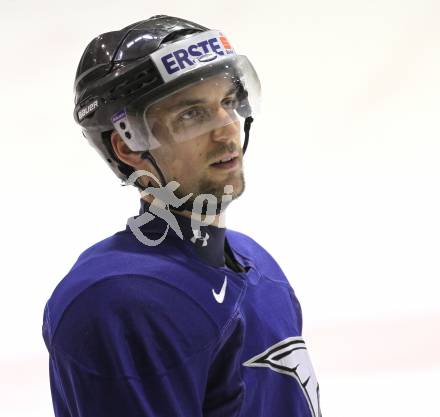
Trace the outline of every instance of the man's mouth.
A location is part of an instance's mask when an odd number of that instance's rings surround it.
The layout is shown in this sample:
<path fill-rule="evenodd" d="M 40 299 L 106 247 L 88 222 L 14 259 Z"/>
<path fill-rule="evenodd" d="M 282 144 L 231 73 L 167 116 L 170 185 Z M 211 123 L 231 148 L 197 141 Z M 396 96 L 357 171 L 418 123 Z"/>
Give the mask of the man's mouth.
<path fill-rule="evenodd" d="M 237 152 L 233 152 L 235 153 L 231 153 L 224 155 L 215 162 L 211 164 L 211 168 L 212 167 L 216 169 L 229 169 L 237 167 L 240 161 L 240 157 L 239 159 L 240 154 Z"/>
<path fill-rule="evenodd" d="M 239 159 L 239 155 L 238 151 L 233 153 L 229 153 L 224 155 L 209 166 L 211 166 L 215 168 L 218 168 L 225 169 L 234 167 L 238 165 Z"/>

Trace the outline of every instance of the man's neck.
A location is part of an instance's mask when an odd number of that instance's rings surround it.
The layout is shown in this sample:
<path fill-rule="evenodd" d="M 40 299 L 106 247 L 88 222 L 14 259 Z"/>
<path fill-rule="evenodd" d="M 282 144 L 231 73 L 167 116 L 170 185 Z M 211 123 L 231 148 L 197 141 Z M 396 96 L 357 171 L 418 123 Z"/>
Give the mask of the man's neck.
<path fill-rule="evenodd" d="M 203 223 L 206 225 L 211 225 L 220 228 L 226 228 L 226 210 L 223 210 L 220 214 L 212 215 L 207 215 L 203 216 L 197 213 L 186 210 L 180 211 L 170 208 L 169 209 L 172 213 L 183 216 L 188 218 L 192 218 L 201 223 Z M 141 196 L 142 199 L 150 204 L 157 204 L 153 201 L 158 198 L 151 195 Z"/>

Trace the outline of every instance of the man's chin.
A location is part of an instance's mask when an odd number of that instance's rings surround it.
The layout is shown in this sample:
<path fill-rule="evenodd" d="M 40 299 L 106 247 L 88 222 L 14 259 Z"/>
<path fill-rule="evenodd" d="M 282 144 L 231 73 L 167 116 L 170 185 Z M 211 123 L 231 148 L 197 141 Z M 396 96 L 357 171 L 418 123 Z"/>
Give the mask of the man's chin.
<path fill-rule="evenodd" d="M 222 181 L 211 179 L 206 177 L 200 180 L 198 186 L 193 187 L 189 186 L 181 186 L 174 192 L 177 197 L 181 198 L 191 193 L 192 195 L 187 202 L 193 204 L 195 200 L 202 195 L 211 195 L 216 198 L 219 204 L 223 201 L 228 201 L 235 200 L 243 194 L 245 187 L 244 175 L 241 170 L 238 174 Z"/>
<path fill-rule="evenodd" d="M 201 182 L 199 189 L 200 190 L 199 194 L 210 194 L 216 197 L 220 202 L 224 196 L 231 195 L 233 200 L 239 197 L 244 191 L 245 186 L 244 177 L 242 172 L 239 174 L 227 179 L 223 181 L 217 181 Z"/>

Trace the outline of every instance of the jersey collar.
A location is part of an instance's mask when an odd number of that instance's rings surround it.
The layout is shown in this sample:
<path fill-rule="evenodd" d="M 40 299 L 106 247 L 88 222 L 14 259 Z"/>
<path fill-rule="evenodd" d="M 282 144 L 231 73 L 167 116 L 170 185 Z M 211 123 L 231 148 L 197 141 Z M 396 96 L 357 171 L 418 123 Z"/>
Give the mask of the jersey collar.
<path fill-rule="evenodd" d="M 226 229 L 212 225 L 205 225 L 195 220 L 182 215 L 177 212 L 164 211 L 166 215 L 172 214 L 169 221 L 154 213 L 154 209 L 149 202 L 140 198 L 140 205 L 139 216 L 134 216 L 137 218 L 145 213 L 149 212 L 153 218 L 139 228 L 139 230 L 150 239 L 158 239 L 166 233 L 164 240 L 171 238 L 182 240 L 192 245 L 198 255 L 207 263 L 215 267 L 221 267 L 225 266 L 225 259 L 224 255 L 225 247 L 225 233 Z M 130 230 L 128 224 L 126 229 Z"/>

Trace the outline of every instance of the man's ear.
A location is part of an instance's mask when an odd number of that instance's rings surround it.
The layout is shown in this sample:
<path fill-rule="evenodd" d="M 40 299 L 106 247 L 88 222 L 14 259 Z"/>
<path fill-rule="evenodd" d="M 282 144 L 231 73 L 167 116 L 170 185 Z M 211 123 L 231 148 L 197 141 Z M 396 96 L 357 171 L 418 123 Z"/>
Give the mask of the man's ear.
<path fill-rule="evenodd" d="M 132 151 L 120 136 L 117 131 L 114 130 L 111 134 L 111 143 L 114 151 L 116 155 L 121 161 L 137 170 L 140 169 L 145 169 L 145 161 L 141 157 L 141 152 Z"/>
<path fill-rule="evenodd" d="M 142 151 L 132 151 L 124 141 L 115 129 L 111 135 L 111 143 L 114 151 L 119 160 L 132 167 L 135 171 L 140 170 L 145 170 L 152 173 L 159 179 L 159 174 L 155 168 L 148 159 L 142 158 Z M 142 186 L 147 187 L 150 182 L 147 177 L 143 176 L 139 180 Z"/>

